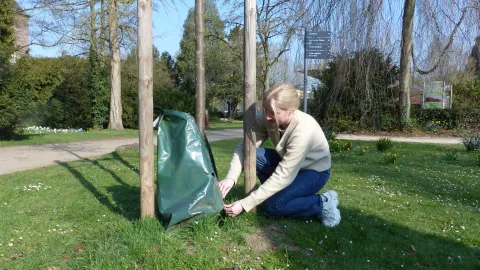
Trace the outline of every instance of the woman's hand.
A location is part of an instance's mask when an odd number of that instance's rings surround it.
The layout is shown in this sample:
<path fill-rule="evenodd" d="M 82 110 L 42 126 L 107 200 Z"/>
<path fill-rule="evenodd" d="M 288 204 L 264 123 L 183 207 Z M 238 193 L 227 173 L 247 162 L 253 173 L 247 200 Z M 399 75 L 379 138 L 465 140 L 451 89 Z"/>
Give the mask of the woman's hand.
<path fill-rule="evenodd" d="M 237 201 L 231 204 L 225 205 L 224 206 L 224 210 L 228 216 L 234 217 L 238 215 L 244 211 L 243 207 L 239 201 Z"/>
<path fill-rule="evenodd" d="M 234 180 L 230 178 L 227 178 L 219 182 L 219 186 L 222 193 L 222 197 L 225 198 L 227 194 L 231 189 L 234 185 L 235 184 Z"/>

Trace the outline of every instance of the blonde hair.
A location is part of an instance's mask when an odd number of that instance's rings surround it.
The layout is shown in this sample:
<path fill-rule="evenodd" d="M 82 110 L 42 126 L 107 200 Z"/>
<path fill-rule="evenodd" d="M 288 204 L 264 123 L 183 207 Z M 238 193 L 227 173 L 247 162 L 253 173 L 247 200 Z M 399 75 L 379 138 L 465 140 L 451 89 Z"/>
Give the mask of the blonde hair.
<path fill-rule="evenodd" d="M 286 83 L 280 83 L 271 87 L 264 95 L 263 101 L 264 113 L 266 108 L 271 108 L 276 116 L 277 107 L 283 110 L 296 110 L 299 106 L 300 100 L 300 96 L 296 88 L 292 84 Z M 275 117 L 277 124 L 278 126 L 278 121 Z"/>
<path fill-rule="evenodd" d="M 287 83 L 280 83 L 271 87 L 264 95 L 263 104 L 265 108 L 270 107 L 276 112 L 276 107 L 285 110 L 296 110 L 299 106 L 299 101 L 300 97 L 298 93 L 296 88 L 291 84 Z"/>

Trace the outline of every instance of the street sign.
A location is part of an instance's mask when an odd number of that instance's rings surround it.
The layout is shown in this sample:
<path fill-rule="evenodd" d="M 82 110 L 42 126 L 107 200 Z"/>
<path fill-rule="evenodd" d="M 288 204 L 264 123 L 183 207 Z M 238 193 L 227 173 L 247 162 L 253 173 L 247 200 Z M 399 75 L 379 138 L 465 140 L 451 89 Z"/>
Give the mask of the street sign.
<path fill-rule="evenodd" d="M 330 42 L 331 40 L 330 35 L 330 31 L 322 31 L 315 29 L 305 30 L 305 59 L 330 59 Z"/>

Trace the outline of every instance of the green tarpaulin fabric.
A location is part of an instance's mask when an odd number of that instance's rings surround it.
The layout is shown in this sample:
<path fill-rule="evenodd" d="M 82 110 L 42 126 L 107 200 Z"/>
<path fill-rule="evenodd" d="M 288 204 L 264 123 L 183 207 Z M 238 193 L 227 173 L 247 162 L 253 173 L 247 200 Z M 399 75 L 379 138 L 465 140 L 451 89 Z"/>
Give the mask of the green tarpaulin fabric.
<path fill-rule="evenodd" d="M 166 228 L 196 216 L 207 214 L 215 214 L 223 210 L 223 201 L 220 189 L 217 184 L 218 181 L 213 159 L 208 143 L 203 137 L 192 116 L 183 112 L 168 110 L 163 110 L 158 126 L 157 144 L 158 184 L 158 207 L 161 221 Z"/>

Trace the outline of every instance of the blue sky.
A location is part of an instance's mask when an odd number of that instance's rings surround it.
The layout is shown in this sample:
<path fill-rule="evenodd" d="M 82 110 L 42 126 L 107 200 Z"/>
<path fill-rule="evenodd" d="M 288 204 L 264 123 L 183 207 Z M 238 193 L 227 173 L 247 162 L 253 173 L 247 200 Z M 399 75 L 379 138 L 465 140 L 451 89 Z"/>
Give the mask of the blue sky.
<path fill-rule="evenodd" d="M 175 5 L 171 4 L 167 4 L 167 6 L 163 6 L 159 3 L 156 12 L 155 10 L 152 17 L 153 19 L 153 42 L 160 52 L 167 51 L 173 56 L 175 56 L 179 49 L 179 45 L 183 32 L 183 24 L 187 16 L 188 10 L 194 7 L 195 1 L 193 0 L 184 0 L 180 1 L 176 1 Z M 61 52 L 61 48 L 43 48 L 39 46 L 30 46 L 30 55 L 37 57 L 53 57 L 60 56 Z"/>

